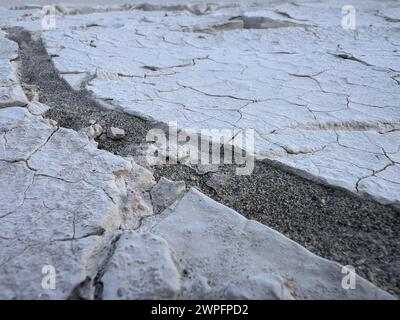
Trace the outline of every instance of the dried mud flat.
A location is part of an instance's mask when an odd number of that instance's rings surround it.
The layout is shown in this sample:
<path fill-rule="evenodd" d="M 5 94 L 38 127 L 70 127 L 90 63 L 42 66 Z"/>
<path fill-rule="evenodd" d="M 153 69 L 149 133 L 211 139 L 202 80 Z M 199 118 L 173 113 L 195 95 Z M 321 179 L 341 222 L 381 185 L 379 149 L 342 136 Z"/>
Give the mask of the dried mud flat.
<path fill-rule="evenodd" d="M 116 208 L 109 217 L 96 214 L 94 218 L 84 212 L 73 215 L 73 234 L 53 240 L 54 235 L 49 236 L 51 247 L 56 243 L 71 242 L 71 252 L 86 252 L 88 244 L 95 252 L 72 268 L 74 274 L 67 276 L 58 297 L 81 298 L 136 298 L 157 297 L 170 298 L 228 297 L 251 298 L 316 298 L 321 293 L 304 285 L 315 274 L 301 266 L 299 279 L 291 279 L 289 275 L 294 273 L 294 261 L 302 261 L 303 251 L 289 245 L 284 259 L 277 259 L 279 264 L 274 267 L 271 261 L 280 254 L 278 248 L 287 245 L 286 240 L 273 237 L 262 247 L 254 249 L 256 239 L 270 239 L 259 226 L 246 222 L 245 227 L 238 227 L 239 234 L 246 234 L 244 238 L 233 231 L 244 221 L 234 216 L 225 215 L 227 208 L 213 202 L 189 187 L 194 187 L 218 202 L 283 234 L 317 255 L 344 265 L 353 265 L 359 275 L 384 290 L 395 295 L 399 295 L 399 212 L 396 202 L 385 204 L 379 203 L 373 193 L 356 195 L 349 190 L 347 185 L 316 182 L 314 177 L 306 175 L 275 159 L 256 159 L 254 172 L 247 176 L 236 176 L 234 165 L 223 165 L 208 172 L 181 164 L 153 167 L 150 173 L 132 160 L 133 169 L 126 163 L 116 165 L 125 168 L 112 171 L 118 178 L 91 181 L 84 172 L 85 182 L 103 190 Z M 56 164 L 56 170 L 49 163 L 63 161 L 63 146 L 78 138 L 64 138 L 74 134 L 62 130 L 68 128 L 83 132 L 94 123 L 104 128 L 117 127 L 125 130 L 126 136 L 120 140 L 111 139 L 104 133 L 94 138 L 98 148 L 117 156 L 132 157 L 139 163 L 147 132 L 154 128 L 169 129 L 164 122 L 140 111 L 128 111 L 122 106 L 112 109 L 92 86 L 99 74 L 85 74 L 78 86 L 64 79 L 65 75 L 75 75 L 80 72 L 66 74 L 53 60 L 59 55 L 52 53 L 53 45 L 46 48 L 47 34 L 44 42 L 39 34 L 20 27 L 4 28 L 9 39 L 19 44 L 18 57 L 10 58 L 18 65 L 18 79 L 28 100 L 4 106 L 2 110 L 32 105 L 34 99 L 50 108 L 43 113 L 43 118 L 56 121 L 55 129 L 42 142 L 38 141 L 39 148 L 27 156 L 0 160 L 13 166 L 22 160 L 33 173 L 33 182 L 24 187 L 22 203 L 12 210 L 0 214 L 4 228 L 8 227 L 4 222 L 20 224 L 19 219 L 14 222 L 11 217 L 33 199 L 40 200 L 40 196 L 26 197 L 42 177 L 79 185 L 79 179 L 69 179 L 77 174 L 81 156 L 71 157 L 71 163 Z M 315 260 L 315 268 L 322 274 L 321 279 L 310 280 L 327 287 L 326 298 L 372 297 L 387 298 L 384 294 L 374 290 L 360 280 L 363 289 L 353 297 L 332 285 L 328 270 L 338 268 L 325 265 L 325 261 Z M 230 271 L 239 270 L 250 256 L 254 264 L 246 274 L 228 279 L 229 286 L 223 287 L 225 270 L 220 266 L 218 256 L 224 252 L 240 259 L 227 265 Z M 59 143 L 60 155 L 52 159 L 51 149 L 41 157 L 43 162 L 48 161 L 47 168 L 31 158 L 59 136 L 68 141 Z M 2 252 L 2 256 L 22 256 L 18 252 L 34 251 L 34 246 L 21 246 L 17 240 L 4 236 L 10 252 Z M 154 283 L 154 276 L 139 269 L 127 270 L 126 259 L 163 271 L 160 281 Z M 198 226 L 204 226 L 199 239 L 210 236 L 196 256 L 196 224 L 189 219 L 198 219 Z M 18 288 L 5 279 L 1 284 L 7 297 L 18 296 Z M 185 182 L 186 188 L 168 181 L 166 189 L 174 191 L 166 196 L 162 177 Z M 215 252 L 206 247 L 213 241 L 231 242 L 232 247 L 218 244 Z M 395 121 L 385 123 L 384 132 L 396 134 Z M 270 256 L 264 257 L 262 252 L 278 240 Z M 142 287 L 143 278 L 154 284 L 154 291 Z M 62 213 L 77 210 L 61 208 L 56 218 L 66 219 Z M 105 76 L 117 89 L 120 76 L 116 79 Z M 201 257 L 211 262 L 206 268 L 197 260 Z M 176 202 L 161 214 L 155 209 L 160 204 L 162 209 Z M 272 271 L 266 274 L 259 270 L 264 270 L 266 260 Z M 130 244 L 136 244 L 142 252 L 132 252 Z M 154 257 L 159 250 L 163 253 L 154 266 Z M 283 266 L 288 269 L 281 274 L 273 271 Z M 392 160 L 386 166 L 397 168 L 397 162 Z M 217 229 L 216 224 L 227 224 L 227 229 Z M 96 162 L 99 156 L 90 150 L 90 155 Z M 124 180 L 125 187 L 120 190 L 118 179 Z M 114 181 L 115 186 L 101 185 L 106 181 Z M 223 212 L 220 217 L 216 218 L 209 212 Z M 14 259 L 5 259 L 2 265 L 7 271 L 7 263 Z M 5 151 L 10 142 L 5 133 Z M 189 249 L 181 246 L 186 240 L 190 244 Z M 27 296 L 38 294 L 33 287 Z M 96 171 L 99 164 L 92 164 L 90 169 Z M 93 238 L 94 244 L 81 243 Z M 89 269 L 82 268 L 82 264 L 90 265 Z M 192 236 L 187 238 L 185 227 Z M 95 201 L 92 208 L 100 208 Z M 333 278 L 341 278 L 340 271 Z M 286 289 L 276 291 L 278 285 Z M 89 275 L 89 280 L 79 281 Z M 206 37 L 211 30 L 204 30 Z M 374 178 L 380 172 L 373 171 Z M 59 192 L 70 189 L 62 187 Z M 101 258 L 91 260 L 93 255 Z M 53 151 L 57 153 L 57 142 Z M 139 281 L 138 275 L 145 276 Z"/>

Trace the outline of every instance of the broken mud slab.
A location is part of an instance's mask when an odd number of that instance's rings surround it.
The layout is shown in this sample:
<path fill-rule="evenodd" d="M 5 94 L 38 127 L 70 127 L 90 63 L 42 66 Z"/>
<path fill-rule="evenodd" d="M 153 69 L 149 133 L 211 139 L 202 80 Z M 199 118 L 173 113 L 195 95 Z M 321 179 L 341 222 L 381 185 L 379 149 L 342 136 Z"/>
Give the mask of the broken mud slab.
<path fill-rule="evenodd" d="M 217 172 L 198 174 L 195 169 L 182 165 L 154 167 L 154 173 L 156 180 L 163 176 L 176 181 L 185 181 L 187 188 L 195 187 L 215 200 L 239 212 L 249 219 L 254 219 L 282 233 L 305 247 L 315 254 L 342 264 L 354 266 L 359 274 L 388 292 L 400 295 L 400 275 L 399 271 L 400 253 L 399 237 L 400 233 L 400 219 L 399 212 L 393 208 L 351 195 L 347 191 L 321 185 L 284 171 L 267 162 L 256 161 L 253 173 L 247 176 L 236 175 L 234 166 L 222 165 Z"/>
<path fill-rule="evenodd" d="M 358 273 L 383 289 L 395 294 L 400 295 L 399 248 L 398 242 L 400 221 L 398 213 L 395 209 L 353 195 L 348 192 L 321 185 L 284 171 L 268 162 L 256 161 L 254 172 L 248 176 L 236 176 L 234 166 L 225 165 L 213 173 L 198 174 L 195 170 L 183 165 L 168 165 L 153 168 L 156 177 L 165 176 L 173 180 L 184 180 L 188 186 L 194 186 L 214 199 L 236 210 L 249 218 L 254 219 L 275 229 L 319 255 L 338 262 L 355 266 Z M 95 122 L 105 128 L 115 127 L 124 129 L 127 135 L 121 140 L 112 140 L 103 135 L 98 139 L 99 147 L 122 156 L 135 155 L 143 144 L 148 131 L 156 127 L 166 129 L 166 125 L 120 111 L 107 109 L 86 90 L 73 90 L 58 74 L 40 38 L 20 28 L 8 29 L 9 38 L 18 43 L 20 48 L 20 78 L 25 87 L 36 88 L 39 100 L 52 108 L 45 115 L 58 122 L 59 126 L 79 130 L 88 126 Z"/>

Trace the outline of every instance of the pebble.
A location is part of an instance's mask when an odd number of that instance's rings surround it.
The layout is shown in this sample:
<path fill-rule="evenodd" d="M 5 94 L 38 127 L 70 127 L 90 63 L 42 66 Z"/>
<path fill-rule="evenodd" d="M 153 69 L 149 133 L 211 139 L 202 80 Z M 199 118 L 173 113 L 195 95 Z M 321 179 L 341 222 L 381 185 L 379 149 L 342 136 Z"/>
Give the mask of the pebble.
<path fill-rule="evenodd" d="M 119 128 L 111 127 L 108 132 L 108 137 L 114 140 L 118 140 L 124 138 L 126 134 L 124 130 Z"/>

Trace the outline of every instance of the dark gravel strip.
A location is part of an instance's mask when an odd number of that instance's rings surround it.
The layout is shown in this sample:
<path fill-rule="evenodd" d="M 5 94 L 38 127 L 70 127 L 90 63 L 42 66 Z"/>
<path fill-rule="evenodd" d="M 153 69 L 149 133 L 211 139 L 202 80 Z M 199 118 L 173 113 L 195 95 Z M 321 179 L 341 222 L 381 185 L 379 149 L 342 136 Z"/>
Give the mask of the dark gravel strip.
<path fill-rule="evenodd" d="M 254 172 L 249 176 L 236 176 L 234 166 L 222 166 L 218 172 L 199 175 L 195 170 L 183 165 L 167 165 L 153 168 L 156 178 L 164 176 L 174 180 L 184 180 L 188 186 L 195 186 L 214 199 L 234 209 L 249 218 L 254 219 L 279 231 L 316 254 L 345 265 L 349 264 L 354 266 L 359 274 L 390 293 L 400 296 L 400 213 L 391 207 L 382 205 L 370 200 L 362 199 L 343 190 L 321 185 L 287 172 L 268 162 L 256 161 Z M 41 40 L 33 40 L 29 33 L 19 28 L 7 29 L 10 39 L 19 43 L 21 64 L 20 77 L 22 83 L 38 87 L 40 101 L 52 107 L 46 116 L 57 121 L 61 126 L 78 130 L 89 125 L 89 120 L 94 120 L 105 128 L 112 126 L 122 128 L 127 132 L 127 136 L 119 142 L 104 137 L 99 140 L 99 147 L 123 156 L 137 154 L 139 146 L 144 143 L 146 132 L 155 127 L 166 129 L 165 125 L 153 122 L 118 111 L 106 110 L 85 90 L 75 91 L 60 77 L 44 47 Z"/>

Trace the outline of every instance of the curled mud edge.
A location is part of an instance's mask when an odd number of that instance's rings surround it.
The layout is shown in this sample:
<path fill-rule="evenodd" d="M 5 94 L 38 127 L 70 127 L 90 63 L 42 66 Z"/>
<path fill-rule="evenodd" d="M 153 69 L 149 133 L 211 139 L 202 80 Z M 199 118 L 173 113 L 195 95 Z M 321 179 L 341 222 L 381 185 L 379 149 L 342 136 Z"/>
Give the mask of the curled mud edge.
<path fill-rule="evenodd" d="M 182 164 L 157 166 L 152 168 L 156 180 L 163 176 L 173 180 L 185 180 L 187 188 L 194 186 L 215 200 L 234 209 L 248 218 L 256 220 L 269 226 L 302 245 L 315 254 L 342 264 L 354 266 L 359 274 L 381 288 L 400 297 L 400 245 L 398 240 L 400 233 L 400 216 L 398 210 L 358 196 L 347 191 L 314 182 L 290 172 L 269 161 L 256 161 L 253 173 L 247 176 L 239 176 L 235 174 L 236 165 L 224 165 L 219 167 L 218 171 L 200 174 L 194 169 Z M 19 43 L 19 72 L 20 80 L 28 97 L 32 94 L 32 87 L 39 97 L 39 101 L 51 107 L 45 116 L 58 122 L 59 126 L 79 130 L 87 126 L 93 121 L 105 128 L 116 127 L 124 129 L 127 135 L 121 140 L 111 140 L 104 134 L 97 140 L 100 148 L 121 156 L 140 154 L 148 131 L 157 127 L 168 133 L 167 125 L 117 110 L 108 110 L 84 88 L 78 91 L 74 90 L 60 77 L 38 34 L 32 34 L 20 28 L 12 28 L 6 30 L 10 39 Z"/>

